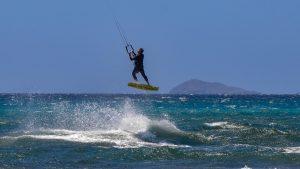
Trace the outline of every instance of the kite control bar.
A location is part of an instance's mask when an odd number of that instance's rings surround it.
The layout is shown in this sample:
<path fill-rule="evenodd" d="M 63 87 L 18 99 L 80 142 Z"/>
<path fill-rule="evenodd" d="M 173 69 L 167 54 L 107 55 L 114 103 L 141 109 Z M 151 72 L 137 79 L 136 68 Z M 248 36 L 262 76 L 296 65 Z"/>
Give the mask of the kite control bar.
<path fill-rule="evenodd" d="M 125 47 L 127 52 L 130 57 L 135 57 L 136 55 L 134 51 L 134 49 L 132 45 L 131 44 L 127 44 L 126 47 Z"/>

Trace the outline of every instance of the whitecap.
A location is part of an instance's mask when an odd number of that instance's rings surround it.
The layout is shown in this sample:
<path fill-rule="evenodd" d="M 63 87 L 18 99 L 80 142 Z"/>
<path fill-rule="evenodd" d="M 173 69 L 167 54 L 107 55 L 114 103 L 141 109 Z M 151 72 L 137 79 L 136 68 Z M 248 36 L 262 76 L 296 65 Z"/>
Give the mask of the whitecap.
<path fill-rule="evenodd" d="M 42 130 L 29 133 L 25 133 L 15 136 L 7 136 L 1 137 L 1 139 L 12 140 L 26 139 L 47 140 L 65 141 L 70 142 L 88 144 L 92 143 L 104 147 L 127 148 L 151 147 L 166 147 L 164 146 L 173 147 L 179 147 L 182 145 L 177 145 L 170 143 L 162 142 L 158 143 L 146 142 L 139 139 L 134 136 L 134 133 L 119 130 L 103 131 L 74 131 L 61 129 L 48 129 L 46 130 Z"/>
<path fill-rule="evenodd" d="M 287 147 L 283 149 L 284 153 L 293 154 L 299 154 L 300 152 L 300 147 Z"/>
<path fill-rule="evenodd" d="M 179 100 L 182 102 L 186 102 L 187 100 L 187 98 L 185 97 L 179 97 Z"/>
<path fill-rule="evenodd" d="M 230 101 L 230 98 L 225 98 L 221 100 L 221 103 L 224 103 Z"/>
<path fill-rule="evenodd" d="M 226 128 L 229 129 L 238 129 L 243 128 L 243 126 L 232 124 L 226 121 L 225 122 L 219 121 L 221 122 L 215 122 L 207 123 L 203 123 L 207 126 L 212 127 L 218 127 L 226 129 Z"/>
<path fill-rule="evenodd" d="M 214 122 L 210 123 L 203 123 L 208 126 L 213 127 L 223 126 L 228 124 L 228 122 Z"/>
<path fill-rule="evenodd" d="M 12 133 L 8 136 L 1 137 L 1 139 L 11 139 L 15 140 L 24 139 L 49 140 L 68 141 L 68 142 L 87 143 L 85 144 L 94 143 L 103 146 L 122 148 L 148 147 L 155 146 L 153 147 L 168 146 L 172 147 L 185 146 L 184 145 L 171 142 L 167 142 L 163 139 L 157 139 L 153 142 L 145 140 L 139 137 L 141 133 L 145 134 L 144 137 L 151 137 L 151 131 L 152 129 L 155 138 L 157 133 L 164 136 L 161 137 L 167 138 L 175 133 L 184 133 L 177 128 L 175 124 L 165 119 L 160 119 L 154 120 L 149 118 L 140 111 L 132 104 L 130 99 L 125 99 L 124 105 L 118 108 L 107 105 L 103 106 L 96 103 L 84 103 L 73 106 L 66 102 L 62 101 L 57 104 L 53 105 L 53 109 L 51 113 L 48 113 L 43 116 L 29 116 L 25 129 L 17 133 Z M 146 135 L 148 131 L 150 134 Z"/>
<path fill-rule="evenodd" d="M 225 107 L 228 107 L 226 108 L 236 109 L 236 105 L 229 105 Z"/>
<path fill-rule="evenodd" d="M 240 169 L 252 169 L 246 165 L 245 166 Z"/>

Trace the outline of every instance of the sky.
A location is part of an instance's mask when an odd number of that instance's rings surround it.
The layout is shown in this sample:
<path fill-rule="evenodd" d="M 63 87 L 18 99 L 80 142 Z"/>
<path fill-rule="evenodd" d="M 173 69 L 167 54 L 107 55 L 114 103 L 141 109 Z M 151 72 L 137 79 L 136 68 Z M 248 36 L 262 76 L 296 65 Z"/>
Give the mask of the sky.
<path fill-rule="evenodd" d="M 125 52 L 124 47 L 113 20 L 112 14 L 116 15 L 131 42 L 136 48 L 143 47 L 145 51 L 145 70 L 152 84 L 159 86 L 161 94 L 167 92 L 173 87 L 182 82 L 193 78 L 211 82 L 220 82 L 231 86 L 235 86 L 268 94 L 286 94 L 300 92 L 300 2 L 296 0 L 190 0 L 186 1 L 178 0 L 87 0 L 53 0 L 49 1 L 31 0 L 0 0 L 0 92 L 77 93 L 119 93 L 136 92 L 126 86 L 132 80 L 131 73 L 133 66 Z"/>

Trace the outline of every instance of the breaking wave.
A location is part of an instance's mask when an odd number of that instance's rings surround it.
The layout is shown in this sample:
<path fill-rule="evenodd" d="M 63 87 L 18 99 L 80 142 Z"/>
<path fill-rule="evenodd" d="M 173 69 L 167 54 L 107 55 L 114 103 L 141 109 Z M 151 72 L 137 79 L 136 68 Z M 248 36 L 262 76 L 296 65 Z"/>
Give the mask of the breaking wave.
<path fill-rule="evenodd" d="M 4 137 L 1 139 L 16 140 L 32 139 L 41 140 L 54 140 L 84 143 L 96 143 L 100 146 L 109 147 L 127 148 L 167 146 L 186 147 L 196 144 L 200 144 L 209 140 L 200 134 L 198 134 L 185 132 L 179 129 L 170 121 L 166 119 L 153 120 L 144 115 L 136 108 L 133 105 L 129 99 L 127 99 L 124 104 L 118 108 L 109 105 L 103 106 L 96 103 L 81 104 L 73 105 L 67 102 L 62 102 L 53 104 L 53 109 L 43 112 L 38 111 L 26 119 L 25 130 L 20 131 Z"/>
<path fill-rule="evenodd" d="M 230 129 L 239 129 L 244 128 L 244 126 L 233 124 L 230 123 L 226 121 L 224 122 L 220 121 L 222 122 L 217 122 L 205 123 L 203 124 L 209 127 L 215 128 Z"/>
<path fill-rule="evenodd" d="M 291 154 L 300 154 L 300 147 L 287 147 L 283 149 L 284 153 Z"/>

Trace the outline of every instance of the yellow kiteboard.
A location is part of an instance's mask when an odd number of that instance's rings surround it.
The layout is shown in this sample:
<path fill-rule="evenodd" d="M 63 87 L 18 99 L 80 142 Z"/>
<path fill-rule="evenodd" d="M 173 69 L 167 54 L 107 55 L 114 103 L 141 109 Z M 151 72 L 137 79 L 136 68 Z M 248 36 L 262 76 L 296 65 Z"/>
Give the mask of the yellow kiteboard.
<path fill-rule="evenodd" d="M 142 90 L 157 91 L 159 90 L 159 87 L 157 87 L 145 84 L 140 84 L 131 82 L 127 84 L 129 85 L 127 86 Z"/>

